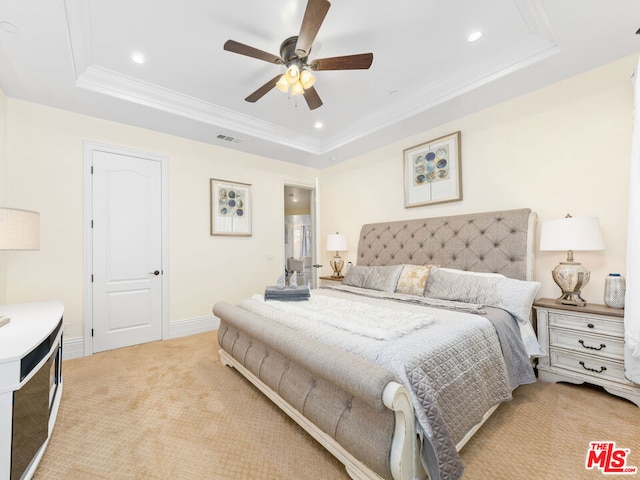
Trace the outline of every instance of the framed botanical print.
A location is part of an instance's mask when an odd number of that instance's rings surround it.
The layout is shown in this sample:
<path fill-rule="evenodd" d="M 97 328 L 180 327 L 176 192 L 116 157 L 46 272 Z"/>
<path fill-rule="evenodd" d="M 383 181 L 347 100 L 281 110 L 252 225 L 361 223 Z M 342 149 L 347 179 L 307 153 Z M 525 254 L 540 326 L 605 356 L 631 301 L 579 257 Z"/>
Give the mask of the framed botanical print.
<path fill-rule="evenodd" d="M 461 133 L 459 131 L 403 150 L 404 170 L 404 190 L 405 208 L 462 200 L 461 169 Z"/>
<path fill-rule="evenodd" d="M 216 179 L 210 179 L 210 235 L 247 236 L 251 236 L 251 217 L 252 213 L 251 208 L 251 185 L 247 184 Z"/>

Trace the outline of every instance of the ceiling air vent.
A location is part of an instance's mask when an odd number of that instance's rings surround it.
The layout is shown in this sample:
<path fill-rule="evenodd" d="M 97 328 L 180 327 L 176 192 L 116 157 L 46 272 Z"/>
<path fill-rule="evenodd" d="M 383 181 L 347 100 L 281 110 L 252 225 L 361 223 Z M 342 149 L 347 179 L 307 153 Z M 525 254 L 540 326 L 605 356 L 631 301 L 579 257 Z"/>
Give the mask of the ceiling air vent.
<path fill-rule="evenodd" d="M 238 143 L 242 140 L 233 137 L 222 134 L 218 134 L 217 137 L 218 139 L 226 141 L 236 143 Z"/>

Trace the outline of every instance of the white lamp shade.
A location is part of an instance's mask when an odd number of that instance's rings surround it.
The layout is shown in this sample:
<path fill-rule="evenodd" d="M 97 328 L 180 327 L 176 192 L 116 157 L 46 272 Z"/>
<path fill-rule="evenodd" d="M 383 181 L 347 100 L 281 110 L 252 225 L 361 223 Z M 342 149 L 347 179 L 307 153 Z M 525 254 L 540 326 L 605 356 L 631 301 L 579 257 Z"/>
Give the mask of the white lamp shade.
<path fill-rule="evenodd" d="M 40 242 L 39 216 L 38 212 L 24 210 L 5 208 L 0 208 L 0 250 L 39 250 Z"/>
<path fill-rule="evenodd" d="M 285 74 L 285 77 L 288 82 L 292 85 L 296 83 L 299 79 L 300 71 L 297 65 L 293 64 L 287 70 Z"/>
<path fill-rule="evenodd" d="M 299 81 L 298 81 L 292 85 L 291 90 L 291 94 L 294 95 L 300 95 L 304 94 L 304 88 L 301 82 Z"/>
<path fill-rule="evenodd" d="M 315 84 L 315 78 L 312 73 L 308 70 L 305 69 L 301 71 L 300 76 L 300 81 L 302 85 L 305 90 L 310 88 L 311 87 Z"/>
<path fill-rule="evenodd" d="M 541 229 L 540 245 L 539 249 L 542 251 L 591 251 L 604 250 L 604 243 L 598 217 L 570 217 L 566 218 L 549 220 L 543 222 Z"/>
<path fill-rule="evenodd" d="M 288 93 L 290 85 L 288 81 L 287 80 L 285 75 L 282 75 L 276 84 L 277 88 L 284 93 Z"/>
<path fill-rule="evenodd" d="M 327 250 L 332 251 L 347 251 L 348 249 L 347 240 L 346 235 L 337 233 L 335 234 L 329 234 L 327 240 Z"/>

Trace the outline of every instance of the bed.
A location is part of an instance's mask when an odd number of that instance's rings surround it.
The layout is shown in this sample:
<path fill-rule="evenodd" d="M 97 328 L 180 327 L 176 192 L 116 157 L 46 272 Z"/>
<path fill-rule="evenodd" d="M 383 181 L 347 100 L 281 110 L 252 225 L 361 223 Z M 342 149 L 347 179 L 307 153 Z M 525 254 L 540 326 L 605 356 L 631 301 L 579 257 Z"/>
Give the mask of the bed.
<path fill-rule="evenodd" d="M 357 265 L 348 272 L 342 285 L 314 289 L 308 302 L 271 302 L 258 294 L 235 305 L 218 301 L 212 310 L 220 320 L 218 340 L 221 361 L 241 373 L 345 465 L 348 474 L 355 479 L 460 479 L 464 468 L 457 453 L 517 385 L 536 381 L 529 357 L 541 354 L 531 324 L 531 306 L 540 285 L 533 281 L 533 244 L 536 216 L 529 208 L 443 217 L 369 224 L 362 226 L 358 247 Z"/>

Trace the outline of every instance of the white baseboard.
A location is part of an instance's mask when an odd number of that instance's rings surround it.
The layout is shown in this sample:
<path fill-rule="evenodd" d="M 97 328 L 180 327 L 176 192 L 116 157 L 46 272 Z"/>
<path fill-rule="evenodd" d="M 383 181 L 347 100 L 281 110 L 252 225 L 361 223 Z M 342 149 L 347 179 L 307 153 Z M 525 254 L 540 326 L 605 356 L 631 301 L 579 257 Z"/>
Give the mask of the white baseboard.
<path fill-rule="evenodd" d="M 205 316 L 175 321 L 170 323 L 170 329 L 169 338 L 175 338 L 209 331 L 218 329 L 220 324 L 220 319 L 212 315 Z"/>
<path fill-rule="evenodd" d="M 202 333 L 218 329 L 220 322 L 218 318 L 212 315 L 198 317 L 170 322 L 169 329 L 169 339 L 177 338 L 194 334 Z M 76 358 L 80 358 L 84 356 L 84 341 L 82 337 L 76 337 L 74 338 L 63 338 L 63 360 L 70 360 Z"/>
<path fill-rule="evenodd" d="M 76 358 L 80 358 L 84 356 L 84 341 L 82 337 L 70 338 L 63 337 L 62 358 L 64 360 L 68 360 Z"/>

